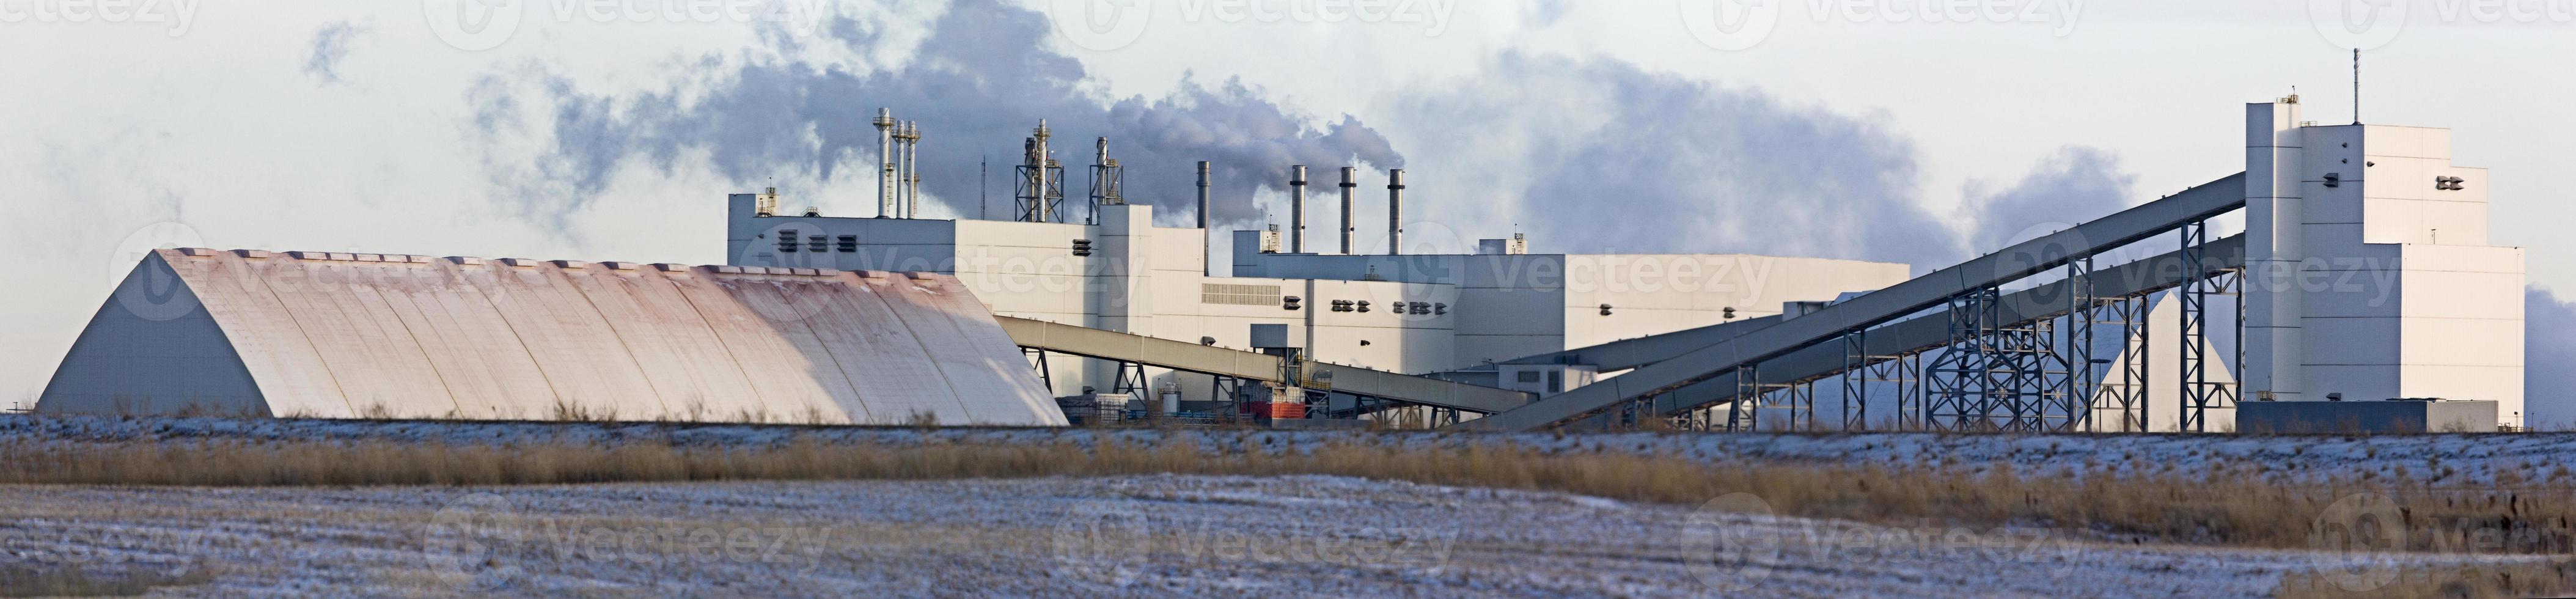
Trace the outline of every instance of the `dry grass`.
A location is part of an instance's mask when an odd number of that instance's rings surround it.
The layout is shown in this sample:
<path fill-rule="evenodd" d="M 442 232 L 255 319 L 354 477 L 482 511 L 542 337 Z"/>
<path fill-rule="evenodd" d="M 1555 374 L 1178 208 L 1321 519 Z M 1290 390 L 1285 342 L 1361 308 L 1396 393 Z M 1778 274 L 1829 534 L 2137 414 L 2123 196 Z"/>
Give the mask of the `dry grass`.
<path fill-rule="evenodd" d="M 1301 453 L 1194 446 L 1184 439 L 1151 447 L 1111 443 L 1088 449 L 1074 445 L 829 445 L 803 441 L 757 448 L 704 448 L 641 440 L 610 446 L 552 443 L 504 445 L 388 441 L 355 443 L 213 441 L 165 444 L 0 444 L 0 484 L 200 486 L 497 485 L 766 480 L 898 480 L 1152 474 L 1253 475 L 1324 474 L 1447 485 L 1555 491 L 1662 504 L 1693 505 L 1729 493 L 1754 493 L 1780 514 L 1898 523 L 1937 522 L 1958 525 L 2030 525 L 2163 540 L 2274 548 L 2320 548 L 2319 516 L 2360 490 L 2388 495 L 2407 533 L 2395 546 L 2406 550 L 2493 553 L 2565 552 L 2576 511 L 2576 484 L 2555 482 L 2508 490 L 2458 491 L 2409 482 L 2381 481 L 2365 486 L 2288 484 L 2230 473 L 2077 476 L 2075 472 L 2027 473 L 2001 468 L 1972 472 L 1939 467 L 1905 470 L 1813 464 L 1714 464 L 1677 457 L 1609 453 L 1546 455 L 1515 448 L 1397 449 L 1348 441 Z"/>
<path fill-rule="evenodd" d="M 2335 573 L 2313 572 L 2285 576 L 2272 594 L 2282 599 L 2452 598 L 2469 599 L 2532 597 L 2566 597 L 2576 593 L 2576 563 L 2554 561 L 2538 564 L 2400 568 L 2381 573 Z"/>
<path fill-rule="evenodd" d="M 213 579 L 213 573 L 201 567 L 176 575 L 145 569 L 91 573 L 75 567 L 40 568 L 30 565 L 0 565 L 0 597 L 98 597 L 143 595 L 157 587 L 201 585 Z"/>

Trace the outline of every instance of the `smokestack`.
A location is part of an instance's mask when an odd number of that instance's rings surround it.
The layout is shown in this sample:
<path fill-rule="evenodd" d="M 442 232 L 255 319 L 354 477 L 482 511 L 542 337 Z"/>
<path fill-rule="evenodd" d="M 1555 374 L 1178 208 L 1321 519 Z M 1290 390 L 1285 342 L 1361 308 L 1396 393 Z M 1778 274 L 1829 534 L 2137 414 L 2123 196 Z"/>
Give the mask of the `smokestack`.
<path fill-rule="evenodd" d="M 881 108 L 879 114 L 872 122 L 880 134 L 880 164 L 878 168 L 880 179 L 880 218 L 895 216 L 896 174 L 894 164 L 894 127 L 896 123 L 891 117 L 890 108 Z"/>
<path fill-rule="evenodd" d="M 1307 178 L 1307 167 L 1303 165 L 1292 166 L 1291 188 L 1292 194 L 1291 248 L 1290 253 L 1300 254 L 1305 253 L 1303 238 L 1306 227 L 1305 206 Z"/>
<path fill-rule="evenodd" d="M 1204 230 L 1209 228 L 1210 184 L 1211 162 L 1201 160 L 1198 164 L 1198 186 L 1197 223 L 1198 227 Z"/>
<path fill-rule="evenodd" d="M 1401 225 L 1401 200 L 1402 192 L 1406 187 L 1402 182 L 1404 169 L 1389 170 L 1389 228 L 1388 232 L 1389 242 L 1389 255 L 1401 255 L 1401 236 L 1403 231 Z"/>
<path fill-rule="evenodd" d="M 1341 196 L 1340 245 L 1342 255 L 1353 255 L 1353 197 L 1355 186 L 1355 167 L 1341 167 Z"/>
<path fill-rule="evenodd" d="M 918 145 L 922 136 L 917 121 L 905 124 L 904 153 L 904 218 L 918 218 L 918 205 L 920 182 L 918 155 Z"/>

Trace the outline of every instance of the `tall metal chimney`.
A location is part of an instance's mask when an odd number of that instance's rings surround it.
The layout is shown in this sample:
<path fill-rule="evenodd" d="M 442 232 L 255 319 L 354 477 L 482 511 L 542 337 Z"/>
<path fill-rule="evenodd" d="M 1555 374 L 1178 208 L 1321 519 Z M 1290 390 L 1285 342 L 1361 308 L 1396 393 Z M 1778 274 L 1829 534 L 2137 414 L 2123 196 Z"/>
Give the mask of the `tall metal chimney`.
<path fill-rule="evenodd" d="M 920 191 L 920 181 L 918 151 L 918 145 L 922 137 L 917 121 L 905 123 L 904 130 L 904 155 L 902 159 L 904 183 L 904 218 L 918 218 L 918 203 Z"/>
<path fill-rule="evenodd" d="M 1343 255 L 1353 255 L 1353 223 L 1354 189 L 1358 186 L 1355 182 L 1355 167 L 1342 167 L 1340 187 L 1341 193 L 1340 250 Z"/>
<path fill-rule="evenodd" d="M 1401 195 L 1406 186 L 1402 182 L 1404 169 L 1389 170 L 1389 227 L 1388 231 L 1389 245 L 1389 255 L 1401 255 L 1401 236 L 1403 231 L 1401 225 Z"/>
<path fill-rule="evenodd" d="M 1201 160 L 1198 164 L 1198 186 L 1197 223 L 1198 227 L 1204 230 L 1209 228 L 1210 190 L 1211 162 Z"/>
<path fill-rule="evenodd" d="M 880 164 L 878 168 L 880 179 L 880 218 L 893 217 L 896 211 L 896 170 L 894 164 L 894 128 L 896 121 L 891 117 L 890 108 L 881 108 L 879 114 L 872 122 L 880 134 Z"/>
<path fill-rule="evenodd" d="M 1291 188 L 1292 196 L 1291 248 L 1290 253 L 1300 254 L 1305 253 L 1303 241 L 1306 225 L 1305 208 L 1307 177 L 1307 167 L 1303 165 L 1292 166 Z"/>

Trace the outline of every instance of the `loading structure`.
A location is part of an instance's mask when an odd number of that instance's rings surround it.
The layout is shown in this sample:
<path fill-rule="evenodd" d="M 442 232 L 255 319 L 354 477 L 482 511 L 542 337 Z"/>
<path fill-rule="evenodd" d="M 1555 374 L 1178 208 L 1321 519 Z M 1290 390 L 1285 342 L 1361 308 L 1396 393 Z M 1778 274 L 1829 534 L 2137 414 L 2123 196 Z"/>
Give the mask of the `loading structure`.
<path fill-rule="evenodd" d="M 1346 365 L 1324 364 L 1272 355 L 1022 318 L 998 317 L 1004 331 L 1030 356 L 1042 379 L 1053 379 L 1046 357 L 1053 353 L 1118 363 L 1122 372 L 1147 367 L 1212 376 L 1211 397 L 1234 397 L 1234 387 L 1247 383 L 1285 385 L 1358 398 L 1348 417 L 1394 407 L 1421 406 L 1431 408 L 1435 424 L 1457 422 L 1459 413 L 1487 415 L 1526 405 L 1535 398 L 1533 394 Z M 1144 377 L 1121 376 L 1113 393 L 1146 393 Z"/>
<path fill-rule="evenodd" d="M 1658 418 L 1690 430 L 1863 430 L 1878 426 L 1938 430 L 2121 430 L 2096 419 L 2106 411 L 2093 400 L 2106 394 L 2090 350 L 2096 330 L 2115 326 L 2124 339 L 2139 338 L 2148 295 L 2177 288 L 2187 314 L 2177 343 L 2200 350 L 2184 352 L 2181 405 L 2169 407 L 2187 430 L 2205 430 L 2209 412 L 2235 404 L 2234 376 L 2211 381 L 2211 369 L 2232 365 L 2206 350 L 2208 298 L 2241 288 L 2244 254 L 2242 238 L 2206 239 L 2207 220 L 2245 207 L 2242 173 L 1793 317 L 1771 317 L 1522 358 L 1507 363 L 1579 363 L 1634 370 L 1462 426 L 1508 430 L 1547 428 L 1600 417 L 1616 427 Z M 2183 249 L 2097 271 L 2096 258 L 2157 235 L 2175 235 Z M 1842 382 L 1843 422 L 1832 428 L 1814 422 L 1816 386 L 1836 378 Z M 1875 385 L 1894 391 L 1896 412 L 1872 419 L 1865 400 Z M 2146 420 L 2154 406 L 2134 401 L 2111 407 L 2119 422 Z M 2053 281 L 2008 292 L 2017 282 L 2053 277 Z M 2107 389 L 2114 396 L 2133 389 Z"/>
<path fill-rule="evenodd" d="M 1635 370 L 1464 426 L 1494 429 L 1546 428 L 1590 420 L 1629 425 L 1654 417 L 1694 430 L 1821 429 L 1813 414 L 1818 382 L 1841 379 L 1845 431 L 1882 426 L 1938 430 L 2225 430 L 2237 401 L 2459 401 L 2491 403 L 2502 429 L 2522 427 L 2523 249 L 2487 244 L 2486 170 L 2450 163 L 2451 136 L 2446 129 L 2360 124 L 2323 126 L 2302 120 L 2296 96 L 2246 106 L 2246 171 L 1882 289 L 1739 330 L 1701 329 L 1526 358 L 1541 363 L 1606 362 Z M 2234 295 L 2235 357 L 2223 360 L 2211 340 L 2213 299 Z M 2095 270 L 2132 243 L 2170 234 L 2180 249 L 2154 258 Z M 1874 418 L 1866 412 L 1872 383 L 1894 386 L 1896 414 Z M 2210 219 L 2243 209 L 2246 234 L 2213 240 Z M 2116 327 L 2122 339 L 2117 359 L 2094 355 L 2099 332 Z M 2168 290 L 2174 299 L 2152 312 L 2146 296 Z M 2152 406 L 2151 388 L 2172 398 Z"/>

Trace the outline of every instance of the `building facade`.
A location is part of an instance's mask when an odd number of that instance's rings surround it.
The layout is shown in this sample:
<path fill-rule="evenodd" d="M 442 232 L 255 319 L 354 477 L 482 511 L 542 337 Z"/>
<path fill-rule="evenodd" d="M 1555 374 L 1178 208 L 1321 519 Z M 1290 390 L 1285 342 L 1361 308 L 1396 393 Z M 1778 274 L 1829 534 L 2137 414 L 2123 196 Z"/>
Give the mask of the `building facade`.
<path fill-rule="evenodd" d="M 1514 243 L 1492 243 L 1491 253 L 1384 256 L 1285 254 L 1275 231 L 1237 231 L 1229 273 L 1221 277 L 1207 265 L 1209 230 L 1156 227 L 1150 205 L 1101 205 L 1098 224 L 771 215 L 762 208 L 776 202 L 757 193 L 730 196 L 727 254 L 734 265 L 851 270 L 925 271 L 956 275 L 996 314 L 1248 350 L 1251 324 L 1283 324 L 1312 360 L 1411 374 L 1444 373 L 1528 355 L 1778 313 L 1785 302 L 1829 300 L 1844 292 L 1871 290 L 1906 279 L 1908 267 L 1902 264 L 1742 255 L 1574 255 L 1513 253 Z M 1117 365 L 1058 358 L 1049 363 L 1057 395 L 1112 389 Z M 1205 376 L 1150 371 L 1156 387 L 1176 386 L 1188 401 L 1206 401 L 1212 388 Z"/>

